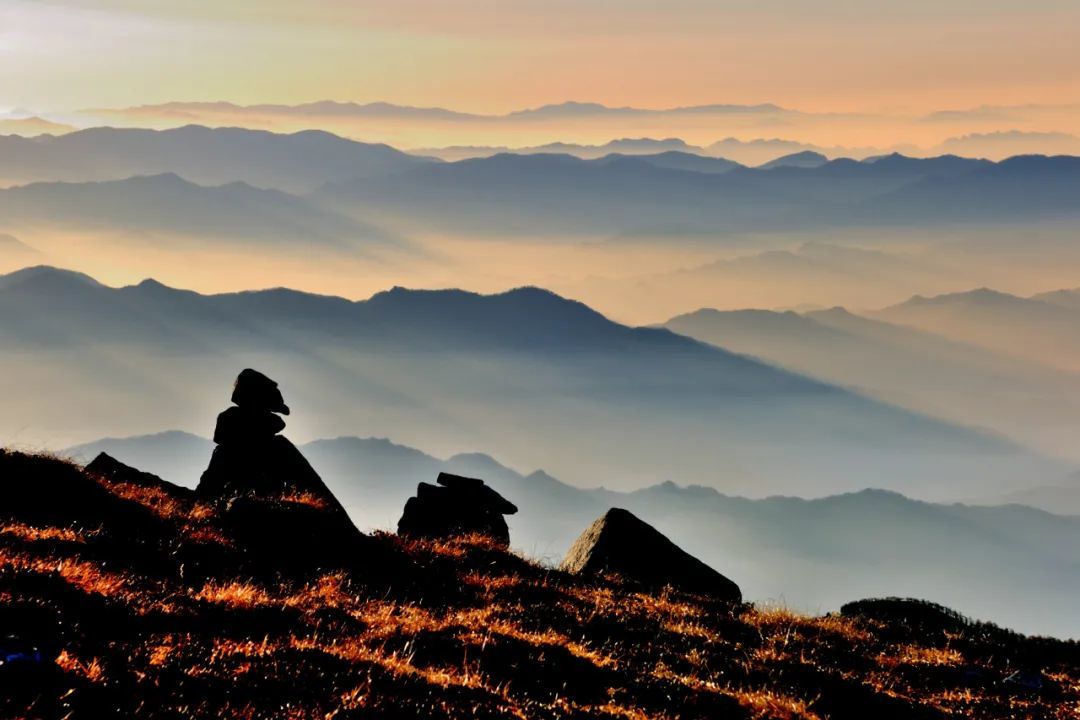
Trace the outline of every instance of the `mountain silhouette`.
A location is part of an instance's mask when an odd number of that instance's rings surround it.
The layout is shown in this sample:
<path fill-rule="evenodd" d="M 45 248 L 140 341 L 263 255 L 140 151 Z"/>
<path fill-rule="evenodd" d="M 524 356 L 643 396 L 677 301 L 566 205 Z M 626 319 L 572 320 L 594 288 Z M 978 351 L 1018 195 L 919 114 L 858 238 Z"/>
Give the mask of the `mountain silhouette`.
<path fill-rule="evenodd" d="M 1073 310 L 1080 311 L 1080 289 L 1073 288 L 1047 292 L 1033 295 L 1030 299 L 1049 304 L 1064 307 Z"/>
<path fill-rule="evenodd" d="M 1075 450 L 1075 419 L 1080 411 L 1080 398 L 1074 376 L 982 347 L 931 332 L 857 315 L 841 308 L 797 314 L 756 310 L 723 312 L 703 310 L 673 318 L 664 325 L 679 333 L 757 357 L 771 363 L 851 388 L 888 402 L 971 426 L 986 427 L 1047 453 L 1080 460 Z M 995 322 L 993 313 L 970 322 Z"/>
<path fill-rule="evenodd" d="M 1080 154 L 1080 137 L 1071 134 L 1058 132 L 1036 132 L 1012 130 L 983 133 L 973 133 L 946 139 L 939 147 L 942 152 L 993 159 L 1003 159 L 1018 155 L 1066 153 L 1075 155 Z"/>
<path fill-rule="evenodd" d="M 915 158 L 892 154 L 861 162 L 842 157 L 813 167 L 736 168 L 717 174 L 718 164 L 680 157 L 678 162 L 621 157 L 618 162 L 582 159 L 563 154 L 505 154 L 413 168 L 398 174 L 329 184 L 314 194 L 321 202 L 344 209 L 359 203 L 409 223 L 436 230 L 489 234 L 612 233 L 657 232 L 668 236 L 682 232 L 719 233 L 753 230 L 803 231 L 858 225 L 918 227 L 939 222 L 999 222 L 1075 215 L 1075 186 L 1080 180 L 1080 166 L 1066 158 L 1016 158 L 1000 163 L 950 156 Z"/>
<path fill-rule="evenodd" d="M 872 316 L 894 323 L 911 326 L 960 340 L 1004 354 L 1023 358 L 1038 365 L 1071 371 L 1080 368 L 1075 359 L 1080 351 L 1080 314 L 1073 308 L 1037 299 L 1024 298 L 985 288 L 929 297 L 917 296 L 905 302 L 875 312 Z"/>
<path fill-rule="evenodd" d="M 737 163 L 721 158 L 713 158 L 685 152 L 675 151 L 667 151 L 662 153 L 648 154 L 637 154 L 631 155 L 615 153 L 598 158 L 598 162 L 608 164 L 641 162 L 653 167 L 712 174 L 724 173 L 743 166 Z"/>
<path fill-rule="evenodd" d="M 35 281 L 0 290 L 0 338 L 8 350 L 1 369 L 27 380 L 9 400 L 27 399 L 15 426 L 4 424 L 4 434 L 33 427 L 54 437 L 71 432 L 74 416 L 61 399 L 74 397 L 85 413 L 109 396 L 129 409 L 118 425 L 96 424 L 97 435 L 128 435 L 150 426 L 199 431 L 220 402 L 204 390 L 220 364 L 258 365 L 271 375 L 295 377 L 297 404 L 320 409 L 305 415 L 308 436 L 340 433 L 387 434 L 424 447 L 497 450 L 512 464 L 547 467 L 573 483 L 636 487 L 672 477 L 756 495 L 780 492 L 818 495 L 863 487 L 868 471 L 884 486 L 923 497 L 968 497 L 1056 482 L 1064 472 L 1059 464 L 1035 456 L 999 438 L 920 415 L 660 329 L 620 326 L 584 305 L 531 287 L 489 296 L 459 291 L 390 290 L 359 302 L 280 289 L 206 296 L 149 282 L 123 288 L 92 286 L 40 270 Z M 537 431 L 519 433 L 522 422 Z"/>
<path fill-rule="evenodd" d="M 214 128 L 192 125 L 166 130 L 153 130 L 101 127 L 32 140 L 16 137 L 0 137 L 0 154 L 6 158 L 0 177 L 9 182 L 65 181 L 78 182 L 126 179 L 131 176 L 175 174 L 200 185 L 219 185 L 238 182 L 295 193 L 309 192 L 328 182 L 397 172 L 430 161 L 404 153 L 385 145 L 362 143 L 313 129 L 288 135 L 240 128 Z"/>
<path fill-rule="evenodd" d="M 318 207 L 301 198 L 276 190 L 261 189 L 241 182 L 209 187 L 195 184 L 173 173 L 105 182 L 81 183 L 50 182 L 33 184 L 0 190 L 0 223 L 95 231 L 105 230 L 138 233 L 174 234 L 192 237 L 260 241 L 312 240 L 325 244 L 347 245 L 346 239 L 359 238 L 380 241 L 388 240 L 391 236 L 377 228 Z"/>
<path fill-rule="evenodd" d="M 814 168 L 819 167 L 829 161 L 828 157 L 818 152 L 806 150 L 785 155 L 759 165 L 761 169 L 771 169 L 779 167 L 791 167 Z"/>
<path fill-rule="evenodd" d="M 1074 200 L 1080 190 L 1080 158 L 1065 156 L 1052 157 L 1033 155 L 1012 157 L 995 164 L 988 164 L 973 171 L 942 174 L 936 172 L 910 184 L 868 201 L 864 214 L 888 222 L 901 221 L 914 224 L 926 224 L 935 222 L 979 220 L 983 221 L 1047 219 L 1054 217 L 1074 217 L 1080 210 Z M 951 165 L 957 172 L 972 162 L 957 158 Z"/>

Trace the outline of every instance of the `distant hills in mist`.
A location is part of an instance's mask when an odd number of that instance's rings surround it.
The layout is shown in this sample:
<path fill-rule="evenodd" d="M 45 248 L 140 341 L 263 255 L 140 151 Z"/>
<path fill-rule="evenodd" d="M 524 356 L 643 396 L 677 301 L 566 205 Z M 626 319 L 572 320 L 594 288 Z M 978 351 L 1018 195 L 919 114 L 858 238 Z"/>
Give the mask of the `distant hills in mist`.
<path fill-rule="evenodd" d="M 1077 290 L 1065 290 L 1024 298 L 984 288 L 972 291 L 928 297 L 920 296 L 874 313 L 874 317 L 955 338 L 986 350 L 1021 358 L 1038 365 L 1071 372 L 1080 372 L 1080 311 L 1075 301 Z"/>
<path fill-rule="evenodd" d="M 258 131 L 191 126 L 167 131 L 98 129 L 35 139 L 0 137 L 5 182 L 27 186 L 0 191 L 0 228 L 18 236 L 19 227 L 53 223 L 116 230 L 279 236 L 349 239 L 426 232 L 516 235 L 720 234 L 753 231 L 785 231 L 868 226 L 897 227 L 1016 222 L 1080 215 L 1080 158 L 1021 156 L 996 163 L 954 156 L 915 158 L 895 154 L 863 160 L 827 159 L 820 153 L 798 151 L 754 169 L 726 159 L 671 148 L 649 153 L 631 152 L 639 141 L 589 160 L 563 153 L 503 154 L 453 162 L 417 157 L 383 146 L 353 142 L 321 131 L 283 135 Z M 658 150 L 674 143 L 661 140 Z"/>
<path fill-rule="evenodd" d="M 659 235 L 764 231 L 794 231 L 857 226 L 925 227 L 937 224 L 1014 222 L 1080 215 L 1080 158 L 1029 156 L 994 163 L 951 156 L 923 159 L 895 155 L 864 162 L 842 159 L 813 167 L 741 168 L 709 173 L 660 166 L 641 156 L 589 161 L 566 155 L 501 155 L 486 158 L 420 166 L 395 175 L 329 184 L 314 195 L 315 199 L 341 211 L 353 206 L 400 219 L 408 227 L 478 234 L 608 234 L 652 232 Z"/>
<path fill-rule="evenodd" d="M 384 434 L 427 448 L 494 448 L 516 466 L 546 467 L 575 484 L 629 488 L 673 478 L 758 496 L 774 492 L 822 494 L 864 488 L 868 472 L 883 487 L 926 498 L 987 496 L 1056 482 L 1068 472 L 1062 464 L 1039 457 L 997 437 L 930 418 L 661 329 L 633 328 L 614 323 L 583 305 L 542 290 L 527 288 L 488 297 L 460 291 L 391 290 L 360 302 L 283 290 L 204 296 L 151 282 L 114 290 L 83 276 L 42 267 L 0 277 L 0 371 L 22 380 L 11 396 L 2 434 L 12 437 L 28 426 L 49 437 L 86 438 L 85 418 L 103 403 L 126 408 L 95 427 L 96 434 L 133 434 L 148 427 L 194 430 L 210 425 L 224 368 L 257 365 L 289 382 L 298 407 L 318 408 L 301 427 L 307 435 Z"/>
<path fill-rule="evenodd" d="M 459 454 L 445 460 L 387 440 L 341 437 L 307 443 L 301 449 L 363 528 L 392 528 L 418 482 L 429 481 L 442 470 L 481 478 L 519 506 L 520 513 L 509 518 L 513 545 L 532 557 L 558 561 L 581 529 L 611 506 L 630 509 L 700 558 L 738 578 L 745 595 L 754 601 L 782 601 L 791 607 L 817 611 L 834 610 L 853 596 L 914 595 L 939 601 L 1012 627 L 1066 637 L 1080 634 L 1069 600 L 1078 590 L 1073 549 L 1080 543 L 1080 518 L 1058 516 L 1021 506 L 979 507 L 922 503 L 894 493 L 872 490 L 808 501 L 784 496 L 752 501 L 703 487 L 662 483 L 630 493 L 568 485 L 542 471 L 520 474 L 484 454 Z M 193 483 L 207 462 L 212 446 L 207 439 L 171 431 L 157 435 L 98 441 L 65 451 L 86 461 L 102 450 L 130 464 L 185 484 Z"/>
<path fill-rule="evenodd" d="M 867 316 L 857 315 L 842 308 L 800 313 L 760 310 L 720 311 L 708 309 L 674 317 L 664 325 L 671 330 L 825 380 L 831 381 L 906 407 L 971 426 L 987 427 L 1034 447 L 1080 461 L 1075 441 L 1080 431 L 1080 377 L 1068 366 L 1073 355 L 1049 353 L 1047 344 L 1080 333 L 1080 306 L 1067 311 L 1005 294 L 984 310 L 978 298 L 985 290 L 924 301 L 917 300 Z M 954 306 L 949 327 L 933 321 L 938 313 L 912 314 L 909 304 L 934 306 L 941 313 Z M 1030 308 L 1024 318 L 1016 318 L 1009 306 Z M 1068 292 L 1053 295 L 1067 299 Z"/>
<path fill-rule="evenodd" d="M 383 145 L 362 143 L 317 130 L 283 134 L 237 128 L 213 128 L 191 125 L 169 130 L 94 128 L 57 136 L 30 139 L 13 136 L 0 137 L 0 180 L 20 184 L 39 181 L 87 182 L 175 173 L 196 184 L 213 185 L 242 182 L 264 188 L 274 188 L 294 193 L 308 192 L 330 182 L 398 172 L 427 161 Z"/>
<path fill-rule="evenodd" d="M 142 234 L 181 235 L 205 242 L 226 237 L 258 244 L 302 241 L 306 245 L 353 247 L 352 239 L 391 240 L 391 234 L 363 222 L 314 205 L 303 199 L 275 189 L 261 189 L 240 181 L 211 187 L 195 184 L 173 173 L 134 177 L 122 180 L 83 183 L 42 182 L 0 190 L 0 225 L 10 228 L 63 229 L 79 232 L 109 231 L 136 237 Z"/>
<path fill-rule="evenodd" d="M 525 121 L 551 119 L 629 116 L 759 114 L 778 115 L 798 113 L 773 104 L 715 104 L 653 109 L 630 107 L 613 107 L 599 103 L 570 101 L 550 104 L 498 114 L 481 114 L 464 112 L 435 107 L 418 107 L 382 102 L 363 103 L 349 102 L 320 101 L 295 105 L 271 104 L 240 105 L 228 102 L 174 102 L 113 110 L 93 110 L 88 112 L 99 114 L 111 112 L 120 115 L 174 115 L 186 117 L 202 113 L 232 115 L 269 115 L 292 116 L 418 119 L 453 122 L 471 122 L 497 120 L 512 120 Z"/>

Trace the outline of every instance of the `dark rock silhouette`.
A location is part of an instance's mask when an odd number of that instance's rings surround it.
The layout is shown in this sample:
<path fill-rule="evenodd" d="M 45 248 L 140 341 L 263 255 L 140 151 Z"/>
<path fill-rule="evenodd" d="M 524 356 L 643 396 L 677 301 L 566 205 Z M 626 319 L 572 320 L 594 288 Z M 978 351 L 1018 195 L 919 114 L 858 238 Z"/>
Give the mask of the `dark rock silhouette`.
<path fill-rule="evenodd" d="M 258 371 L 248 368 L 240 372 L 235 382 L 231 401 L 242 408 L 250 410 L 262 410 L 289 415 L 290 411 L 284 400 L 276 382 Z"/>
<path fill-rule="evenodd" d="M 516 513 L 518 508 L 480 480 L 441 472 L 437 478 L 438 485 L 419 483 L 416 496 L 408 500 L 398 526 L 398 533 L 405 536 L 429 538 L 442 538 L 476 533 L 489 536 L 502 545 L 509 546 L 509 529 L 503 516 Z"/>
<path fill-rule="evenodd" d="M 116 528 L 115 533 L 127 539 L 134 539 L 160 531 L 161 520 L 143 505 L 120 497 L 110 491 L 93 477 L 73 464 L 61 463 L 39 456 L 0 450 L 0 478 L 33 477 L 33 482 L 2 482 L 3 497 L 0 503 L 0 519 L 17 519 L 26 523 L 64 527 L 92 529 L 105 525 Z"/>
<path fill-rule="evenodd" d="M 741 591 L 736 584 L 704 563 L 684 551 L 657 530 L 624 509 L 612 508 L 588 528 L 575 542 L 568 552 L 562 566 L 563 570 L 577 574 L 601 574 L 612 573 L 650 587 L 672 586 L 677 589 L 736 602 L 741 602 Z"/>
<path fill-rule="evenodd" d="M 217 419 L 213 440 L 220 445 L 237 444 L 254 442 L 277 434 L 285 428 L 285 421 L 279 416 L 269 411 L 233 406 L 220 413 Z"/>
<path fill-rule="evenodd" d="M 841 615 L 849 617 L 861 617 L 919 630 L 921 632 L 962 633 L 972 627 L 972 621 L 960 613 L 943 605 L 920 599 L 895 597 L 864 599 L 843 604 L 840 610 Z"/>
<path fill-rule="evenodd" d="M 203 498 L 228 498 L 243 494 L 279 498 L 290 494 L 311 495 L 321 504 L 343 514 L 343 508 L 300 452 L 288 439 L 278 434 L 285 426 L 285 421 L 277 414 L 290 412 L 275 381 L 255 370 L 245 369 L 237 377 L 232 395 L 233 406 L 218 415 L 214 435 L 215 449 L 208 467 L 201 477 L 196 493 Z"/>
<path fill-rule="evenodd" d="M 128 483 L 136 486 L 163 489 L 186 498 L 194 494 L 191 489 L 169 482 L 153 474 L 134 468 L 123 463 L 104 452 L 100 452 L 86 467 L 87 472 L 106 478 L 114 482 Z"/>
<path fill-rule="evenodd" d="M 286 438 L 278 434 L 286 425 L 278 413 L 290 412 L 275 381 L 254 370 L 246 369 L 238 376 L 231 399 L 236 404 L 218 415 L 213 439 L 217 446 L 195 492 L 198 498 L 216 502 L 222 526 L 246 554 L 249 570 L 256 574 L 290 571 L 307 571 L 363 565 L 370 570 L 383 561 L 374 554 L 367 537 L 356 528 L 343 507 L 300 451 Z M 184 547 L 185 568 L 196 575 L 216 572 L 211 560 L 200 556 L 200 547 Z"/>

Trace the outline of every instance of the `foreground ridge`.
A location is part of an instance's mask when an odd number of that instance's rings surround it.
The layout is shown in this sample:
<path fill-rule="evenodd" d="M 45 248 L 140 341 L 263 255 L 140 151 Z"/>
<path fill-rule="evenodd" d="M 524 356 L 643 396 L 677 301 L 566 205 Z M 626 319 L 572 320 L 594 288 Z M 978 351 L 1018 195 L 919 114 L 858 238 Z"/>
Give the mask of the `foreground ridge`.
<path fill-rule="evenodd" d="M 804 718 L 1074 717 L 1080 706 L 1080 647 L 1073 643 L 1019 636 L 988 625 L 973 624 L 934 605 L 915 610 L 905 601 L 855 604 L 849 616 L 807 617 L 665 589 L 655 590 L 613 576 L 581 577 L 532 563 L 477 535 L 455 540 L 411 540 L 385 534 L 370 536 L 350 558 L 337 554 L 281 565 L 231 531 L 219 508 L 180 488 L 104 459 L 87 469 L 47 457 L 0 451 L 0 636 L 8 663 L 0 667 L 5 715 L 20 717 L 451 717 Z M 290 508 L 302 518 L 311 498 L 284 497 L 277 530 L 287 537 Z"/>

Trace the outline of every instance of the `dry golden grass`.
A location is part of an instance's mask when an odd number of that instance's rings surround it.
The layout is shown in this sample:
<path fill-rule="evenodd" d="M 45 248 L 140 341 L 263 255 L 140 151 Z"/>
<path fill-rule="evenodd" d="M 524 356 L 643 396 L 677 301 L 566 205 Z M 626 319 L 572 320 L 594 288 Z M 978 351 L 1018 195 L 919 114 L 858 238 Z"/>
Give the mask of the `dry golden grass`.
<path fill-rule="evenodd" d="M 0 535 L 8 535 L 27 542 L 40 541 L 60 541 L 72 543 L 86 543 L 85 538 L 83 534 L 70 528 L 48 527 L 36 527 L 19 523 L 13 523 L 0 526 Z"/>
<path fill-rule="evenodd" d="M 1080 652 L 1075 645 L 1033 640 L 973 625 L 934 632 L 875 619 L 836 616 L 808 617 L 777 607 L 733 606 L 669 590 L 653 593 L 615 579 L 584 581 L 507 553 L 483 536 L 433 542 L 378 535 L 355 567 L 279 572 L 248 565 L 249 556 L 218 522 L 216 510 L 184 498 L 106 482 L 114 498 L 148 509 L 155 520 L 130 536 L 109 525 L 76 531 L 70 522 L 26 522 L 8 518 L 0 526 L 0 601 L 53 612 L 67 631 L 55 653 L 59 677 L 27 700 L 26 717 L 72 717 L 383 718 L 761 718 L 820 720 L 915 718 L 1024 718 L 1061 720 L 1080 717 Z M 1047 687 L 1034 693 L 1011 690 L 1003 680 L 1018 667 L 1042 671 Z"/>

